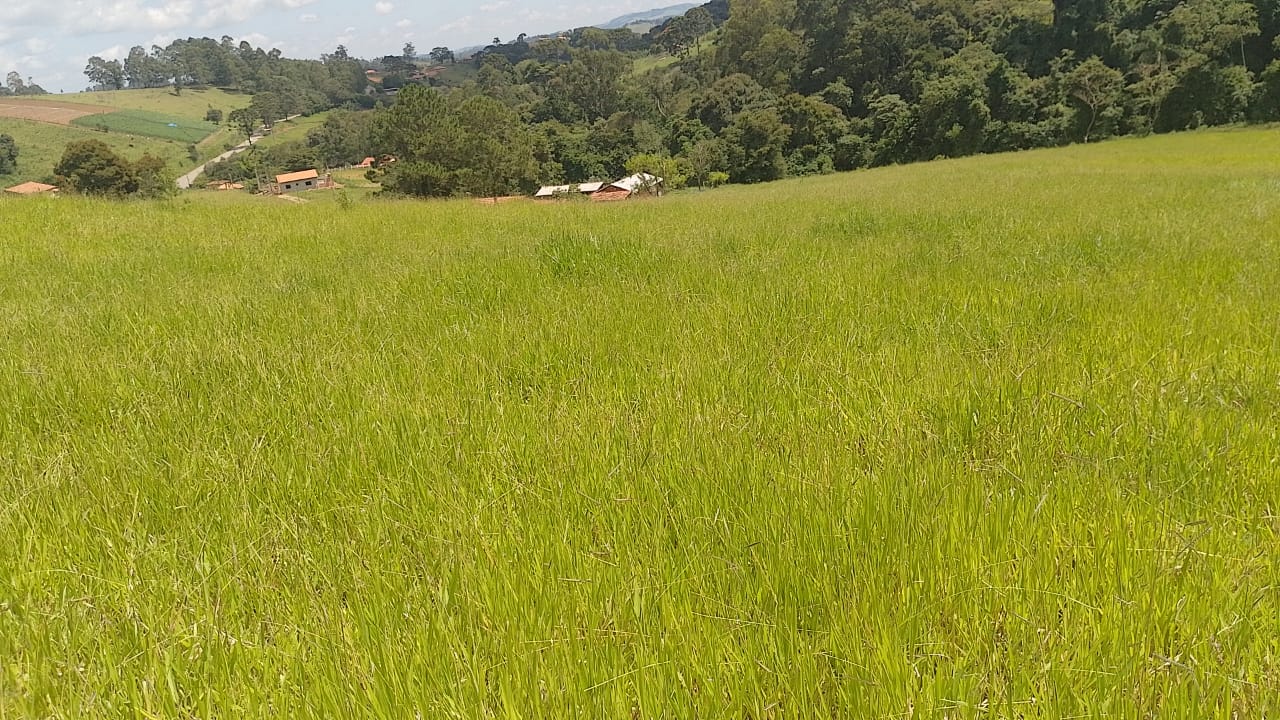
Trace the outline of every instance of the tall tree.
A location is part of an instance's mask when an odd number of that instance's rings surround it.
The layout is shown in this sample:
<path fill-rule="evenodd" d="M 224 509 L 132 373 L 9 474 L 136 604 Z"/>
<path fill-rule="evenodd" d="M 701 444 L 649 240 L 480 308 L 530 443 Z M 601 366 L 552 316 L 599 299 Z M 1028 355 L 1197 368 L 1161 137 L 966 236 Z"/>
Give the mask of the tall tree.
<path fill-rule="evenodd" d="M 93 85 L 94 89 L 111 90 L 123 89 L 125 85 L 125 72 L 119 60 L 105 60 L 99 56 L 89 57 L 84 73 Z"/>
<path fill-rule="evenodd" d="M 1081 140 L 1087 144 L 1097 129 L 1109 130 L 1109 122 L 1106 127 L 1099 128 L 1099 119 L 1111 119 L 1112 111 L 1118 108 L 1123 96 L 1124 78 L 1120 72 L 1108 66 L 1096 56 L 1088 59 L 1066 74 L 1063 80 L 1064 88 L 1071 99 L 1078 105 L 1083 120 L 1081 124 Z"/>

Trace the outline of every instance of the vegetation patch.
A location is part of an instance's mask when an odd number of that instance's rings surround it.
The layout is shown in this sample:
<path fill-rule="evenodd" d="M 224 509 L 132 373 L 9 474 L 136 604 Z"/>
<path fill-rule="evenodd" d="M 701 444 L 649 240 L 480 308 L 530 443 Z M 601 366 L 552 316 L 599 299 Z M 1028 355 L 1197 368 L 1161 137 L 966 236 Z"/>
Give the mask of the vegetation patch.
<path fill-rule="evenodd" d="M 1280 508 L 1280 331 L 1280 139 L 1273 130 L 1195 133 L 905 166 L 614 204 L 382 201 L 291 204 L 234 193 L 195 193 L 166 201 L 104 202 L 72 197 L 4 200 L 0 313 L 0 716 L 7 718 L 229 717 L 494 718 L 1266 718 L 1279 716 Z"/>
<path fill-rule="evenodd" d="M 198 142 L 218 130 L 219 126 L 213 123 L 201 120 L 193 120 L 172 115 L 142 110 L 122 110 L 73 120 L 72 124 L 106 132 L 113 132 L 193 143 Z"/>
<path fill-rule="evenodd" d="M 114 133 L 99 133 L 83 127 L 14 119 L 0 118 L 0 133 L 13 137 L 18 149 L 17 165 L 8 175 L 0 173 L 0 181 L 13 184 L 23 181 L 51 181 L 54 169 L 68 144 L 89 139 L 96 139 L 106 144 L 119 155 L 134 160 L 147 153 L 165 160 L 169 170 L 178 170 L 189 162 L 187 145 L 180 142 Z"/>

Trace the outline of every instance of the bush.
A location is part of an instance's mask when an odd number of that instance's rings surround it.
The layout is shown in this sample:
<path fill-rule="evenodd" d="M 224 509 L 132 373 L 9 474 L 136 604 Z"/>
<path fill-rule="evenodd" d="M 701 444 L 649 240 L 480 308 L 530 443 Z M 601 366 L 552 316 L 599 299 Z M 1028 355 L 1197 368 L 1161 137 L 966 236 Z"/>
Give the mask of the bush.
<path fill-rule="evenodd" d="M 12 173 L 16 170 L 16 162 L 18 155 L 18 149 L 15 141 L 10 135 L 4 134 L 0 134 L 0 175 L 4 175 Z"/>
<path fill-rule="evenodd" d="M 145 153 L 136 163 L 118 155 L 105 144 L 97 140 L 87 140 L 67 144 L 61 159 L 54 169 L 57 185 L 68 191 L 92 195 L 121 196 L 140 194 L 151 196 L 165 195 L 172 191 L 172 184 L 164 173 L 165 161 Z"/>

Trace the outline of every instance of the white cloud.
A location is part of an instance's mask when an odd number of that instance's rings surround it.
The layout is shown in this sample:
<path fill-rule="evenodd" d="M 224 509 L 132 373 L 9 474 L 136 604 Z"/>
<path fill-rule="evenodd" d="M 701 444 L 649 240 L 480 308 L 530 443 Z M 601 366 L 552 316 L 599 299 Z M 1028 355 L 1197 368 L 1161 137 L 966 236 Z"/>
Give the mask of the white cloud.
<path fill-rule="evenodd" d="M 319 17 L 314 14 L 308 13 L 300 16 L 299 21 L 305 24 L 313 24 L 319 21 Z"/>
<path fill-rule="evenodd" d="M 93 55 L 109 60 L 114 59 L 119 60 L 123 60 L 128 54 L 129 49 L 120 44 L 117 44 L 99 51 Z"/>
<path fill-rule="evenodd" d="M 374 4 L 374 12 L 380 15 L 387 15 L 394 12 L 395 8 L 394 4 L 385 0 L 380 0 Z"/>
<path fill-rule="evenodd" d="M 473 26 L 474 18 L 469 15 L 457 19 L 452 22 L 442 25 L 437 30 L 443 34 L 458 33 L 470 31 Z"/>
<path fill-rule="evenodd" d="M 396 23 L 396 27 L 399 28 L 404 29 L 412 27 L 414 25 L 413 21 L 406 18 L 401 20 Z"/>

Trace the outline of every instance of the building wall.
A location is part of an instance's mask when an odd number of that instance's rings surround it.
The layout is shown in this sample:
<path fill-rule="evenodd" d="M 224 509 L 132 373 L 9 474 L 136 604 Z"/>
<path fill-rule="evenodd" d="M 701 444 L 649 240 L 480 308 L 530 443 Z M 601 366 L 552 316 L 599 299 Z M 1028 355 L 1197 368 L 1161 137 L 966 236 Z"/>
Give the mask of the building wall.
<path fill-rule="evenodd" d="M 319 186 L 319 179 L 310 179 L 290 183 L 286 183 L 281 186 L 282 192 L 294 192 L 314 189 Z"/>
<path fill-rule="evenodd" d="M 631 193 L 626 190 L 618 188 L 606 188 L 591 195 L 591 200 L 596 201 L 613 201 L 624 200 L 630 197 Z"/>

